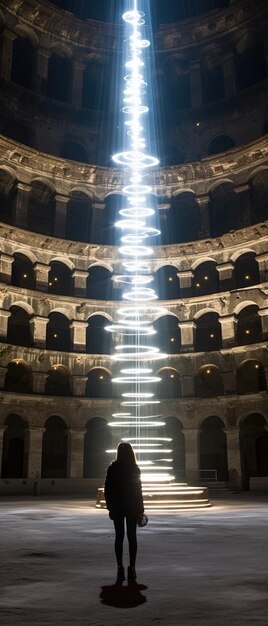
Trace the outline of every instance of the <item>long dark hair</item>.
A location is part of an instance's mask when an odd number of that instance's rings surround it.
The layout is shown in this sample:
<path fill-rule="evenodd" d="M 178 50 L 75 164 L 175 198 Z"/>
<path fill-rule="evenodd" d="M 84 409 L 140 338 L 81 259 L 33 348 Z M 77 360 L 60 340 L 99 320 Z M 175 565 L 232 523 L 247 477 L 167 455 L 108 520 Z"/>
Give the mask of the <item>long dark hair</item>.
<path fill-rule="evenodd" d="M 133 449 L 130 443 L 126 442 L 121 442 L 118 446 L 117 450 L 117 454 L 116 461 L 122 464 L 127 465 L 135 465 L 137 464 L 135 454 Z"/>

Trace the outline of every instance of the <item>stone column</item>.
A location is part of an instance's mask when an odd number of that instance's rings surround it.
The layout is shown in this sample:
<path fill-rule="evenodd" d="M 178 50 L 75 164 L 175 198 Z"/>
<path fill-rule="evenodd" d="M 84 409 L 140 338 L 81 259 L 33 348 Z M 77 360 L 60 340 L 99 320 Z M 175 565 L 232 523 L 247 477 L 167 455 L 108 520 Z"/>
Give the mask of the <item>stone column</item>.
<path fill-rule="evenodd" d="M 49 274 L 51 267 L 45 264 L 37 262 L 34 266 L 35 278 L 36 290 L 39 291 L 48 292 L 48 280 Z"/>
<path fill-rule="evenodd" d="M 83 85 L 83 73 L 86 66 L 83 63 L 75 61 L 73 64 L 73 68 L 72 91 L 72 96 L 71 101 L 72 105 L 78 108 L 82 108 Z"/>
<path fill-rule="evenodd" d="M 200 213 L 200 237 L 202 238 L 206 238 L 210 237 L 210 230 L 209 209 L 208 210 L 209 197 L 207 196 L 197 197 L 197 201 L 199 205 Z"/>
<path fill-rule="evenodd" d="M 195 395 L 195 391 L 194 376 L 182 376 L 181 379 L 181 387 L 182 397 L 194 397 Z"/>
<path fill-rule="evenodd" d="M 74 270 L 72 274 L 73 280 L 73 290 L 74 296 L 81 297 L 86 297 L 87 279 L 89 275 L 89 271 L 79 270 Z"/>
<path fill-rule="evenodd" d="M 4 433 L 7 427 L 6 425 L 0 425 L 0 477 L 1 479 L 2 467 L 3 449 L 3 443 Z"/>
<path fill-rule="evenodd" d="M 231 488 L 237 490 L 241 489 L 242 474 L 241 467 L 241 456 L 240 449 L 239 430 L 233 428 L 225 429 L 227 444 L 228 470 L 229 472 L 229 484 Z"/>
<path fill-rule="evenodd" d="M 27 468 L 27 479 L 38 479 L 41 477 L 42 459 L 42 448 L 43 434 L 46 429 L 39 427 L 32 427 L 32 426 L 27 429 L 26 434 L 26 442 Z"/>
<path fill-rule="evenodd" d="M 0 340 L 5 341 L 7 340 L 8 322 L 8 318 L 10 317 L 11 313 L 10 311 L 7 311 L 3 309 L 0 309 Z"/>
<path fill-rule="evenodd" d="M 177 275 L 179 279 L 180 291 L 182 297 L 186 297 L 191 296 L 192 292 L 192 285 L 193 273 L 190 269 L 186 271 L 178 271 Z"/>
<path fill-rule="evenodd" d="M 202 105 L 202 86 L 201 71 L 200 60 L 198 59 L 191 63 L 190 68 L 191 91 L 191 101 L 192 107 L 198 107 Z"/>
<path fill-rule="evenodd" d="M 180 329 L 181 333 L 181 352 L 185 352 L 186 353 L 190 352 L 194 352 L 195 335 L 196 325 L 194 321 L 187 321 L 185 322 L 180 322 L 178 325 Z"/>
<path fill-rule="evenodd" d="M 83 375 L 79 376 L 74 376 L 73 379 L 73 395 L 76 397 L 84 397 L 86 394 L 86 389 L 87 377 L 86 375 Z"/>
<path fill-rule="evenodd" d="M 46 330 L 49 319 L 45 317 L 38 316 L 34 316 L 30 321 L 32 332 L 33 345 L 37 348 L 46 348 Z"/>
<path fill-rule="evenodd" d="M 262 333 L 262 340 L 265 341 L 267 340 L 268 336 L 268 307 L 260 310 L 259 309 L 259 313 L 258 313 L 261 319 Z"/>
<path fill-rule="evenodd" d="M 76 428 L 72 428 L 67 431 L 68 433 L 68 478 L 83 478 L 84 451 L 84 436 L 87 430 Z"/>
<path fill-rule="evenodd" d="M 199 432 L 200 432 L 198 428 L 188 428 L 183 430 L 185 441 L 185 450 L 186 472 L 186 479 L 190 484 L 199 483 Z"/>
<path fill-rule="evenodd" d="M 233 279 L 233 275 L 234 265 L 232 262 L 229 262 L 216 266 L 217 272 L 218 270 L 219 276 L 220 288 L 221 292 L 231 290 L 233 287 L 234 280 Z"/>
<path fill-rule="evenodd" d="M 64 238 L 66 235 L 66 226 L 67 210 L 67 206 L 69 201 L 69 197 L 62 195 L 58 194 L 55 196 L 56 208 L 55 213 L 54 236 L 57 237 Z"/>
<path fill-rule="evenodd" d="M 33 372 L 33 392 L 34 394 L 43 395 L 45 394 L 45 386 L 47 375 L 47 373 L 43 372 Z"/>
<path fill-rule="evenodd" d="M 221 325 L 222 345 L 223 349 L 226 348 L 233 347 L 236 343 L 236 334 L 237 320 L 235 315 L 228 315 L 223 317 L 219 317 L 219 321 Z"/>
<path fill-rule="evenodd" d="M 10 285 L 11 283 L 12 270 L 12 266 L 14 261 L 14 257 L 7 255 L 3 253 L 0 253 L 0 282 Z"/>
<path fill-rule="evenodd" d="M 17 187 L 17 192 L 15 212 L 14 223 L 20 228 L 27 229 L 28 219 L 28 208 L 29 198 L 31 190 L 31 186 L 29 184 L 18 182 Z"/>
<path fill-rule="evenodd" d="M 234 58 L 233 54 L 230 54 L 230 55 L 224 58 L 223 63 L 224 82 L 225 88 L 225 94 L 226 98 L 233 97 L 236 93 L 236 80 L 235 71 Z"/>
<path fill-rule="evenodd" d="M 256 256 L 256 260 L 258 264 L 259 268 L 260 278 L 260 282 L 266 282 L 268 277 L 268 253 L 266 253 Z"/>
<path fill-rule="evenodd" d="M 46 96 L 47 92 L 47 84 L 48 70 L 49 54 L 47 50 L 40 48 L 38 48 L 36 52 L 36 63 L 35 78 L 35 82 L 34 86 L 36 92 L 42 95 Z"/>
<path fill-rule="evenodd" d="M 5 28 L 1 36 L 0 45 L 0 76 L 7 81 L 11 81 L 11 74 L 13 51 L 13 43 L 17 36 L 16 34 L 6 29 Z"/>
<path fill-rule="evenodd" d="M 74 352 L 86 352 L 86 330 L 88 326 L 88 323 L 83 321 L 74 320 L 70 326 L 71 331 L 72 335 L 71 333 L 72 348 Z"/>

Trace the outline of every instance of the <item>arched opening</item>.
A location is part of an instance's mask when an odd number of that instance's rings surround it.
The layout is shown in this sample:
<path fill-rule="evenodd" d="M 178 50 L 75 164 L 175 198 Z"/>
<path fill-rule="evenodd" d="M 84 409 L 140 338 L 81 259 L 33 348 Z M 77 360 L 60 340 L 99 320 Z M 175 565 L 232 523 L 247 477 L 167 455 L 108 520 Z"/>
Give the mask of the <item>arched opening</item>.
<path fill-rule="evenodd" d="M 266 433 L 257 439 L 256 444 L 257 469 L 258 475 L 259 476 L 263 476 L 267 477 L 268 475 L 268 434 Z"/>
<path fill-rule="evenodd" d="M 32 370 L 29 364 L 21 360 L 13 360 L 8 364 L 7 368 L 7 372 L 5 378 L 4 390 L 12 393 L 31 394 L 33 391 L 33 379 Z"/>
<path fill-rule="evenodd" d="M 77 142 L 73 141 L 67 141 L 61 146 L 60 156 L 65 159 L 71 160 L 84 163 L 89 163 L 87 151 L 83 145 Z"/>
<path fill-rule="evenodd" d="M 240 425 L 240 442 L 241 456 L 242 478 L 242 484 L 244 489 L 248 489 L 250 477 L 263 475 L 263 473 L 259 474 L 260 470 L 262 473 L 264 466 L 266 469 L 267 460 L 261 455 L 259 454 L 266 450 L 266 441 L 263 447 L 257 442 L 264 437 L 267 437 L 266 426 L 266 422 L 264 417 L 258 413 L 252 413 L 245 418 Z"/>
<path fill-rule="evenodd" d="M 258 305 L 250 305 L 243 308 L 240 312 L 237 317 L 237 341 L 238 345 L 246 345 L 256 343 L 262 341 L 262 330 L 261 319 L 258 314 Z"/>
<path fill-rule="evenodd" d="M 212 58 L 212 62 L 207 63 L 203 63 L 202 68 L 202 83 L 203 103 L 208 104 L 219 100 L 225 98 L 225 88 L 223 67 L 222 64 L 218 64 L 214 63 Z"/>
<path fill-rule="evenodd" d="M 61 101 L 66 103 L 70 102 L 72 82 L 72 62 L 70 58 L 65 57 L 53 52 L 50 57 L 48 64 L 47 87 L 47 96 L 50 98 Z"/>
<path fill-rule="evenodd" d="M 69 370 L 65 366 L 61 365 L 55 365 L 50 368 L 46 379 L 45 388 L 45 394 L 52 396 L 72 396 L 71 383 L 71 376 Z"/>
<path fill-rule="evenodd" d="M 10 414 L 4 423 L 7 427 L 4 433 L 3 442 L 2 473 L 2 478 L 16 479 L 25 477 L 25 433 L 26 423 L 21 417 L 15 414 Z"/>
<path fill-rule="evenodd" d="M 180 352 L 181 346 L 181 335 L 180 330 L 178 325 L 179 321 L 175 316 L 171 315 L 165 315 L 160 318 L 154 322 L 154 327 L 157 333 L 154 340 L 155 345 L 160 348 L 160 350 L 168 354 L 176 354 Z"/>
<path fill-rule="evenodd" d="M 193 273 L 192 286 L 192 292 L 193 296 L 200 296 L 207 295 L 213 293 L 219 293 L 220 289 L 219 282 L 219 274 L 216 268 L 216 262 L 211 261 L 207 261 L 197 266 Z"/>
<path fill-rule="evenodd" d="M 230 137 L 226 135 L 222 135 L 215 137 L 209 144 L 207 150 L 207 155 L 212 155 L 220 153 L 225 152 L 231 149 L 236 145 L 233 139 Z"/>
<path fill-rule="evenodd" d="M 161 399 L 173 399 L 181 397 L 181 381 L 179 372 L 173 368 L 164 368 L 159 371 L 157 375 L 161 378 L 161 382 L 159 382 L 158 387 L 158 392 L 157 396 Z"/>
<path fill-rule="evenodd" d="M 33 79 L 35 71 L 35 51 L 32 43 L 29 38 L 22 36 L 18 36 L 13 43 L 13 47 L 11 71 L 11 80 L 24 88 L 31 89 L 33 85 Z"/>
<path fill-rule="evenodd" d="M 87 64 L 84 70 L 83 75 L 82 107 L 92 110 L 99 110 L 104 108 L 103 96 L 103 81 L 99 79 L 104 77 L 104 59 L 93 57 Z"/>
<path fill-rule="evenodd" d="M 248 287 L 252 285 L 259 284 L 260 282 L 259 266 L 256 260 L 256 254 L 253 252 L 247 252 L 238 257 L 235 262 L 234 269 L 234 288 L 241 288 Z"/>
<path fill-rule="evenodd" d="M 210 231 L 212 237 L 217 237 L 231 230 L 236 229 L 242 226 L 241 218 L 241 214 L 238 197 L 234 189 L 233 183 L 226 182 L 219 185 L 209 192 L 209 206 Z"/>
<path fill-rule="evenodd" d="M 266 67 L 264 50 L 262 43 L 258 42 L 250 32 L 243 37 L 239 41 L 236 48 L 237 54 L 235 61 L 236 76 L 238 88 L 240 90 L 246 89 L 266 78 Z"/>
<path fill-rule="evenodd" d="M 251 212 L 251 220 L 252 224 L 258 223 L 267 220 L 268 218 L 267 193 L 268 195 L 268 169 L 264 169 L 256 173 L 251 182 L 250 190 Z"/>
<path fill-rule="evenodd" d="M 221 329 L 219 319 L 219 315 L 215 312 L 208 312 L 210 313 L 205 313 L 196 320 L 196 335 L 195 348 L 197 352 L 201 352 L 212 351 L 220 350 L 222 346 Z"/>
<path fill-rule="evenodd" d="M 228 471 L 227 450 L 226 435 L 224 431 L 225 426 L 222 420 L 214 415 L 204 420 L 201 426 L 199 446 L 200 452 L 200 470 L 216 470 L 217 474 L 217 481 L 224 481 L 228 480 Z"/>
<path fill-rule="evenodd" d="M 189 109 L 191 106 L 191 79 L 189 71 L 188 60 L 180 54 L 171 58 L 169 58 L 166 67 L 164 68 L 164 72 L 161 92 L 163 95 L 163 108 L 170 110 L 180 110 Z"/>
<path fill-rule="evenodd" d="M 67 464 L 68 442 L 68 437 L 65 420 L 58 416 L 52 416 L 45 422 L 45 431 L 43 436 L 42 455 L 42 478 L 67 478 Z"/>
<path fill-rule="evenodd" d="M 84 241 L 89 242 L 93 241 L 94 225 L 94 215 L 92 205 L 92 199 L 88 197 L 85 193 L 78 191 L 73 191 L 70 195 L 70 200 L 67 207 L 66 234 L 66 238 L 70 240 L 83 242 Z"/>
<path fill-rule="evenodd" d="M 7 170 L 0 169 L 0 221 L 9 224 L 15 224 L 15 215 L 17 196 L 17 179 L 10 174 Z"/>
<path fill-rule="evenodd" d="M 112 442 L 111 429 L 104 418 L 95 417 L 87 422 L 84 446 L 84 478 L 104 478 L 110 458 L 106 451 L 106 450 L 110 448 Z"/>
<path fill-rule="evenodd" d="M 219 367 L 209 364 L 201 367 L 198 372 L 197 376 L 195 378 L 195 396 L 200 397 L 206 398 L 219 396 L 224 395 L 224 387 L 222 378 L 221 373 Z"/>
<path fill-rule="evenodd" d="M 28 289 L 35 290 L 35 274 L 32 261 L 26 256 L 21 253 L 14 253 L 14 260 L 12 266 L 11 284 L 18 287 Z"/>
<path fill-rule="evenodd" d="M 115 223 L 120 217 L 119 210 L 122 209 L 125 203 L 125 199 L 124 196 L 117 194 L 113 194 L 106 197 L 105 201 L 105 205 L 102 216 L 103 218 L 101 231 L 100 231 L 98 243 L 102 243 L 106 245 L 117 245 L 121 235 L 121 233 L 119 233 L 119 229 L 115 228 Z"/>
<path fill-rule="evenodd" d="M 14 119 L 7 123 L 2 132 L 3 135 L 17 142 L 17 143 L 25 145 L 33 148 L 35 143 L 34 138 L 34 134 L 32 128 L 31 130 L 26 126 L 22 123 Z"/>
<path fill-rule="evenodd" d="M 33 232 L 36 232 L 47 235 L 53 235 L 55 219 L 55 193 L 51 190 L 49 186 L 42 182 L 37 180 L 32 182 L 31 187 L 31 191 L 29 195 L 28 212 L 28 229 Z"/>
<path fill-rule="evenodd" d="M 182 423 L 175 417 L 164 417 L 165 425 L 165 436 L 169 437 L 173 440 L 169 445 L 172 449 L 172 465 L 174 472 L 176 478 L 180 481 L 185 480 L 185 444 Z"/>
<path fill-rule="evenodd" d="M 94 315 L 87 320 L 88 324 L 86 335 L 86 347 L 87 353 L 92 354 L 111 354 L 112 342 L 112 333 L 108 332 L 105 328 L 110 323 L 105 316 L 101 315 Z"/>
<path fill-rule="evenodd" d="M 90 370 L 87 376 L 86 391 L 86 396 L 93 398 L 112 398 L 114 394 L 113 393 L 113 386 L 111 380 L 111 375 L 105 369 L 101 368 L 95 368 Z"/>
<path fill-rule="evenodd" d="M 163 300 L 176 299 L 180 298 L 180 287 L 178 275 L 178 269 L 169 265 L 165 265 L 167 266 L 162 267 L 155 272 L 154 281 L 155 284 L 154 287 L 159 298 L 159 299 Z"/>
<path fill-rule="evenodd" d="M 30 347 L 32 346 L 32 335 L 30 323 L 31 316 L 21 307 L 13 304 L 10 308 L 11 315 L 8 319 L 7 340 L 8 343 L 21 346 Z"/>
<path fill-rule="evenodd" d="M 236 383 L 237 393 L 240 395 L 251 393 L 258 393 L 266 390 L 266 382 L 265 371 L 263 366 L 258 360 L 250 359 L 245 361 L 238 367 L 236 377 Z"/>
<path fill-rule="evenodd" d="M 200 238 L 200 211 L 198 202 L 194 194 L 190 192 L 185 192 L 173 197 L 172 202 L 171 218 L 169 221 L 169 215 L 167 215 L 167 226 L 170 230 L 170 239 L 169 243 L 177 243 L 193 241 Z"/>
<path fill-rule="evenodd" d="M 70 352 L 71 350 L 70 320 L 63 314 L 57 312 L 53 312 L 49 314 L 49 321 L 47 325 L 46 342 L 46 346 L 48 350 Z"/>
<path fill-rule="evenodd" d="M 108 269 L 101 266 L 94 266 L 88 269 L 89 274 L 87 280 L 87 289 L 86 296 L 88 299 L 105 300 L 112 300 L 114 293 L 113 285 L 112 280 L 112 273 Z"/>
<path fill-rule="evenodd" d="M 49 272 L 48 279 L 48 292 L 54 294 L 58 295 L 69 296 L 73 295 L 72 282 L 71 270 L 65 263 L 58 261 L 51 261 L 50 266 L 51 268 Z"/>

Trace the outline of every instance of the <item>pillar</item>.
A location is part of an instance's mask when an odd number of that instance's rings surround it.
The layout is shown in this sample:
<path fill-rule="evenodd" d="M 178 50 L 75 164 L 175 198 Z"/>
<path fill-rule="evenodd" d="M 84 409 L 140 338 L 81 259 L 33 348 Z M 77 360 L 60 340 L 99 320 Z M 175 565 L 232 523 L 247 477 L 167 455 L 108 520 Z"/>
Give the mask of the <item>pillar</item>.
<path fill-rule="evenodd" d="M 70 326 L 72 335 L 71 334 L 72 348 L 75 353 L 76 352 L 86 352 L 86 330 L 88 326 L 88 322 L 74 320 Z"/>
<path fill-rule="evenodd" d="M 87 376 L 83 375 L 79 376 L 74 376 L 73 379 L 73 395 L 76 397 L 82 397 L 86 395 L 86 390 Z"/>
<path fill-rule="evenodd" d="M 268 253 L 266 253 L 256 256 L 256 260 L 258 264 L 259 268 L 260 278 L 260 283 L 265 282 L 267 281 L 268 273 Z"/>
<path fill-rule="evenodd" d="M 36 59 L 35 78 L 35 82 L 34 86 L 36 92 L 42 95 L 46 96 L 47 92 L 47 85 L 48 69 L 49 53 L 45 50 L 39 47 L 36 52 Z"/>
<path fill-rule="evenodd" d="M 239 431 L 235 428 L 225 429 L 227 444 L 227 454 L 228 462 L 229 480 L 229 484 L 231 488 L 237 490 L 241 489 L 242 474 L 241 467 L 241 459 L 240 446 Z"/>
<path fill-rule="evenodd" d="M 185 451 L 186 473 L 186 480 L 193 485 L 196 481 L 199 482 L 199 432 L 200 432 L 198 428 L 188 428 L 183 430 L 185 441 Z"/>
<path fill-rule="evenodd" d="M 191 91 L 191 101 L 192 107 L 197 107 L 202 105 L 202 87 L 201 68 L 199 59 L 191 63 L 190 68 Z"/>
<path fill-rule="evenodd" d="M 258 313 L 261 318 L 262 334 L 262 340 L 265 341 L 267 340 L 268 336 L 268 306 L 267 308 L 261 309 Z"/>
<path fill-rule="evenodd" d="M 182 376 L 181 379 L 181 387 L 182 397 L 194 397 L 195 395 L 195 390 L 194 377 L 192 376 Z"/>
<path fill-rule="evenodd" d="M 86 66 L 80 62 L 73 62 L 73 69 L 72 92 L 72 105 L 78 108 L 82 108 L 83 85 L 83 73 Z"/>
<path fill-rule="evenodd" d="M 34 266 L 35 278 L 36 290 L 39 291 L 48 292 L 48 280 L 49 274 L 51 267 L 48 265 L 41 263 L 37 262 Z"/>
<path fill-rule="evenodd" d="M 11 283 L 12 270 L 12 266 L 14 261 L 14 257 L 7 255 L 3 253 L 0 253 L 0 282 L 10 285 Z"/>
<path fill-rule="evenodd" d="M 35 316 L 30 320 L 30 324 L 31 326 L 33 343 L 34 347 L 39 348 L 46 348 L 46 328 L 49 320 L 48 318 L 39 316 Z"/>
<path fill-rule="evenodd" d="M 5 342 L 7 340 L 8 324 L 8 318 L 10 317 L 11 313 L 10 311 L 7 311 L 3 309 L 0 309 L 0 339 Z"/>
<path fill-rule="evenodd" d="M 223 317 L 219 317 L 219 321 L 221 325 L 222 345 L 223 349 L 227 348 L 232 347 L 236 344 L 236 335 L 237 319 L 235 315 L 228 315 Z"/>
<path fill-rule="evenodd" d="M 233 97 L 236 93 L 236 80 L 235 69 L 234 58 L 233 54 L 230 54 L 230 55 L 224 58 L 223 63 L 224 82 L 225 90 L 225 94 L 226 98 Z"/>
<path fill-rule="evenodd" d="M 87 281 L 88 275 L 89 277 L 89 273 L 88 271 L 80 270 L 74 270 L 72 274 L 73 280 L 73 290 L 74 296 L 81 297 L 86 297 Z"/>
<path fill-rule="evenodd" d="M 56 206 L 55 211 L 55 216 L 54 233 L 53 233 L 55 237 L 65 238 L 66 234 L 66 229 L 67 207 L 69 200 L 69 198 L 63 195 L 57 194 L 55 197 Z"/>
<path fill-rule="evenodd" d="M 45 394 L 45 386 L 47 375 L 46 373 L 42 372 L 33 372 L 33 392 L 34 394 L 43 395 Z"/>
<path fill-rule="evenodd" d="M 3 443 L 4 433 L 7 427 L 6 425 L 0 425 L 0 477 L 1 479 L 2 471 L 2 467 L 3 449 Z"/>
<path fill-rule="evenodd" d="M 190 297 L 192 294 L 192 285 L 193 273 L 190 269 L 186 271 L 178 271 L 177 275 L 179 279 L 180 291 L 181 297 Z"/>
<path fill-rule="evenodd" d="M 42 459 L 42 447 L 44 428 L 31 426 L 27 429 L 26 434 L 26 444 L 27 466 L 27 479 L 38 479 L 41 477 Z"/>
<path fill-rule="evenodd" d="M 233 279 L 234 264 L 232 262 L 228 262 L 220 265 L 216 266 L 217 272 L 218 270 L 219 276 L 220 288 L 221 292 L 226 291 L 233 289 L 234 280 Z"/>
<path fill-rule="evenodd" d="M 177 325 L 179 326 L 181 333 L 181 352 L 185 352 L 186 353 L 190 352 L 194 352 L 195 335 L 196 325 L 194 321 L 185 321 L 187 322 L 182 322 Z"/>
<path fill-rule="evenodd" d="M 1 36 L 0 53 L 0 76 L 7 81 L 11 81 L 11 74 L 13 51 L 13 41 L 17 38 L 16 34 L 6 29 L 5 28 Z"/>
<path fill-rule="evenodd" d="M 86 431 L 86 429 L 72 428 L 67 431 L 68 433 L 69 444 L 68 447 L 68 478 L 83 478 L 84 452 L 84 438 Z"/>
<path fill-rule="evenodd" d="M 28 208 L 29 198 L 31 190 L 31 186 L 26 183 L 18 182 L 17 187 L 17 191 L 16 202 L 14 224 L 20 228 L 27 229 L 28 217 Z"/>

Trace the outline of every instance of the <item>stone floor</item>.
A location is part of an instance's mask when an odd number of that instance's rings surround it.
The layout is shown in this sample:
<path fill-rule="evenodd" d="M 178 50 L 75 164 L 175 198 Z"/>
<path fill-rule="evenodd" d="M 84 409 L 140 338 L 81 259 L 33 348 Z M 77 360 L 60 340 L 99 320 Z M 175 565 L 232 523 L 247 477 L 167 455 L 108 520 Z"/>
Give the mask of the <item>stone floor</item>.
<path fill-rule="evenodd" d="M 245 495 L 216 502 L 210 510 L 175 514 L 151 514 L 148 526 L 139 530 L 138 585 L 114 587 L 115 569 L 113 550 L 113 528 L 106 512 L 94 510 L 93 503 L 84 500 L 14 499 L 2 499 L 0 515 L 0 551 L 1 563 L 0 586 L 0 625 L 38 625 L 143 626 L 151 625 L 198 626 L 241 626 L 247 624 L 268 626 L 268 495 L 260 497 Z"/>

